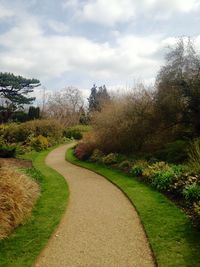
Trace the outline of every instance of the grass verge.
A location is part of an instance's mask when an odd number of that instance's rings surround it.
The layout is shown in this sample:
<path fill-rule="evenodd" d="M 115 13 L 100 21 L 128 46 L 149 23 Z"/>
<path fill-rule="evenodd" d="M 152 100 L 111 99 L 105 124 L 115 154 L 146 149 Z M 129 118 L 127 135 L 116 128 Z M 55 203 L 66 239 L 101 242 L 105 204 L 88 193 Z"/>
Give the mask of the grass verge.
<path fill-rule="evenodd" d="M 33 210 L 31 218 L 27 221 L 25 225 L 18 227 L 8 239 L 0 241 L 0 267 L 27 267 L 32 266 L 36 258 L 49 239 L 53 231 L 57 226 L 66 207 L 69 191 L 65 180 L 62 176 L 52 169 L 45 165 L 45 158 L 50 151 L 50 150 L 37 153 L 39 152 L 32 152 L 26 155 L 25 159 L 31 159 L 33 162 L 33 168 L 26 170 L 27 173 L 39 182 L 41 190 L 41 196 Z"/>
<path fill-rule="evenodd" d="M 73 154 L 73 150 L 69 149 L 66 153 L 66 159 L 72 163 L 91 170 L 103 176 L 113 183 L 117 185 L 127 196 L 136 208 L 147 235 L 149 241 L 156 259 L 157 265 L 161 267 L 173 267 L 178 266 L 185 267 L 200 266 L 200 234 L 191 224 L 186 215 L 169 200 L 165 196 L 144 184 L 131 177 L 128 176 L 118 170 L 114 170 L 99 164 L 81 161 L 76 158 Z"/>

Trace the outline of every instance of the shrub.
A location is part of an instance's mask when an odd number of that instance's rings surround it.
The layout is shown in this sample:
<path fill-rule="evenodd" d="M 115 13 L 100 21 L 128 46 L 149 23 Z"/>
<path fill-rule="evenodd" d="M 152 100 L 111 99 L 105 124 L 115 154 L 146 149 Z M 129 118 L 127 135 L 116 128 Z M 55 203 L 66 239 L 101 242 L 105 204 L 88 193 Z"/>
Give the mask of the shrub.
<path fill-rule="evenodd" d="M 63 135 L 67 138 L 73 138 L 77 140 L 80 140 L 82 138 L 82 134 L 80 130 L 72 127 L 70 128 L 68 128 L 64 130 Z"/>
<path fill-rule="evenodd" d="M 6 158 L 15 157 L 16 151 L 16 146 L 10 145 L 0 145 L 0 157 L 3 158 L 1 157 Z"/>
<path fill-rule="evenodd" d="M 91 161 L 94 162 L 101 162 L 104 155 L 103 152 L 98 149 L 95 149 L 92 154 L 90 158 Z"/>
<path fill-rule="evenodd" d="M 143 172 L 148 165 L 147 161 L 143 160 L 137 160 L 136 162 L 135 160 L 134 166 L 132 167 L 131 174 L 134 176 L 138 176 L 136 177 L 141 176 L 142 176 Z"/>
<path fill-rule="evenodd" d="M 146 90 L 141 86 L 135 90 L 122 96 L 118 96 L 107 103 L 103 106 L 101 112 L 96 112 L 92 117 L 93 127 L 97 137 L 98 148 L 105 153 L 134 153 L 141 152 L 144 146 L 149 140 L 149 138 L 155 128 L 152 122 L 153 110 L 153 98 L 151 92 Z"/>
<path fill-rule="evenodd" d="M 21 142 L 25 142 L 29 136 L 33 133 L 33 131 L 30 127 L 26 127 L 26 123 L 19 124 L 15 123 L 11 123 L 11 124 L 6 125 L 5 129 L 4 127 L 3 135 L 6 141 L 12 143 Z"/>
<path fill-rule="evenodd" d="M 141 166 L 137 166 L 137 165 L 133 167 L 131 171 L 131 174 L 134 176 L 141 176 L 143 172 L 143 170 Z"/>
<path fill-rule="evenodd" d="M 0 239 L 7 237 L 12 231 L 16 227 L 24 222 L 26 218 L 30 215 L 32 209 L 36 201 L 39 196 L 39 188 L 38 184 L 25 175 L 18 172 L 11 168 L 0 168 L 0 228 Z"/>
<path fill-rule="evenodd" d="M 59 142 L 61 140 L 63 133 L 63 128 L 60 123 L 55 120 L 33 120 L 35 121 L 31 121 L 24 123 L 24 127 L 29 127 L 34 130 L 33 131 L 34 136 L 38 136 L 41 135 L 48 138 L 48 140 L 51 144 L 55 144 Z"/>
<path fill-rule="evenodd" d="M 195 183 L 193 184 L 188 186 L 183 190 L 183 194 L 187 201 L 188 200 L 192 202 L 199 201 L 200 199 L 200 186 L 195 184 Z"/>
<path fill-rule="evenodd" d="M 57 121 L 51 120 L 33 120 L 35 121 L 30 121 L 23 123 L 20 124 L 12 123 L 6 126 L 5 126 L 3 130 L 1 130 L 2 134 L 6 141 L 13 143 L 20 142 L 25 142 L 33 136 L 37 136 L 41 135 L 45 137 L 48 137 L 48 140 L 53 144 L 59 142 L 62 136 L 62 127 Z"/>
<path fill-rule="evenodd" d="M 93 152 L 96 147 L 95 140 L 95 136 L 91 133 L 87 133 L 81 141 L 79 141 L 79 142 L 75 148 L 74 153 L 77 158 L 81 160 L 87 160 L 91 156 Z"/>
<path fill-rule="evenodd" d="M 176 140 L 175 142 L 169 143 L 164 146 L 164 148 L 156 153 L 156 157 L 157 157 L 161 160 L 162 160 L 173 163 L 180 163 L 187 159 L 187 148 L 188 144 L 186 141 L 180 140 Z"/>
<path fill-rule="evenodd" d="M 199 183 L 200 179 L 200 175 L 195 174 L 185 171 L 187 172 L 180 173 L 182 174 L 176 175 L 174 177 L 173 182 L 170 186 L 170 190 L 174 192 L 176 194 L 182 194 L 183 190 L 187 187 L 192 185 L 195 184 Z"/>
<path fill-rule="evenodd" d="M 170 187 L 170 185 L 174 177 L 174 172 L 171 170 L 167 170 L 169 171 L 159 171 L 155 173 L 152 177 L 152 184 L 155 188 L 159 190 L 164 191 L 168 190 Z"/>
<path fill-rule="evenodd" d="M 143 174 L 147 182 L 151 183 L 156 189 L 161 190 L 167 190 L 169 189 L 175 174 L 174 170 L 166 163 L 161 161 L 148 166 L 148 167 L 144 169 Z"/>
<path fill-rule="evenodd" d="M 118 165 L 119 169 L 124 170 L 130 170 L 132 165 L 132 164 L 129 160 L 125 160 L 123 161 Z"/>
<path fill-rule="evenodd" d="M 102 158 L 102 162 L 105 164 L 110 165 L 117 163 L 117 155 L 119 155 L 115 153 L 111 153 L 107 155 Z"/>
<path fill-rule="evenodd" d="M 40 135 L 36 137 L 33 137 L 30 142 L 31 147 L 37 151 L 39 151 L 44 150 L 48 148 L 49 143 L 47 138 L 41 135 Z"/>
<path fill-rule="evenodd" d="M 143 174 L 144 176 L 148 178 L 149 177 L 153 177 L 157 172 L 166 171 L 170 170 L 170 166 L 166 163 L 162 161 L 158 162 L 157 162 L 151 165 L 149 165 L 144 169 Z"/>

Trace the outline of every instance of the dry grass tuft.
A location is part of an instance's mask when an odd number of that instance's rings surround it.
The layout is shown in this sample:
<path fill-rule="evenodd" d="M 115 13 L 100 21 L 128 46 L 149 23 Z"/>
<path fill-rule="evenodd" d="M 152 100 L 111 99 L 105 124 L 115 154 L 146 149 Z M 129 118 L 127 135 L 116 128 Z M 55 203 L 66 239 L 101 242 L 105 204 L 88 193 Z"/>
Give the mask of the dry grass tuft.
<path fill-rule="evenodd" d="M 6 238 L 12 231 L 15 228 L 19 225 L 24 223 L 25 219 L 30 215 L 33 207 L 40 193 L 39 186 L 35 181 L 23 174 L 12 168 L 0 167 L 0 239 Z"/>

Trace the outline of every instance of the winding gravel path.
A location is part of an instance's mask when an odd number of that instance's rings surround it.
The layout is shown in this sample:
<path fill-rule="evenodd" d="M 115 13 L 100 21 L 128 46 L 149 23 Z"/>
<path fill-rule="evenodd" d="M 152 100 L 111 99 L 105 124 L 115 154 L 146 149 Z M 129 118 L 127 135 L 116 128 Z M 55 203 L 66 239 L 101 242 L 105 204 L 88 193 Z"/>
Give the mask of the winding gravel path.
<path fill-rule="evenodd" d="M 65 151 L 71 145 L 64 145 L 54 150 L 47 156 L 46 161 L 47 165 L 54 169 L 64 176 L 69 184 L 70 192 L 70 197 L 67 209 L 58 228 L 49 241 L 47 245 L 35 263 L 35 267 L 78 267 L 124 267 L 128 266 L 142 267 L 144 266 L 149 267 L 154 266 L 154 263 L 149 245 L 137 214 L 134 208 L 129 201 L 120 190 L 101 176 L 65 161 Z"/>

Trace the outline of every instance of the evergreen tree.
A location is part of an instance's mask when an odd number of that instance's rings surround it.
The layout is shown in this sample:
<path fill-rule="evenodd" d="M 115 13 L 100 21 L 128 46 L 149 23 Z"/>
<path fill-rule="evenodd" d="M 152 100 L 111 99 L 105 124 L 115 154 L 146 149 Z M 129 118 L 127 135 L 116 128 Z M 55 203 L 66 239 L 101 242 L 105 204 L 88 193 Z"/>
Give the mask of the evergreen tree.
<path fill-rule="evenodd" d="M 97 110 L 98 103 L 97 102 L 97 85 L 96 87 L 95 83 L 91 89 L 91 92 L 89 98 L 88 97 L 89 107 L 89 111 L 91 112 Z"/>
<path fill-rule="evenodd" d="M 38 107 L 31 106 L 29 107 L 28 116 L 29 120 L 31 120 L 38 119 L 40 116 L 40 108 Z"/>
<path fill-rule="evenodd" d="M 21 76 L 15 76 L 14 74 L 10 73 L 0 73 L 0 98 L 2 99 L 4 110 L 8 111 L 7 112 L 7 120 L 11 116 L 13 112 L 19 108 L 23 108 L 24 105 L 32 103 L 35 99 L 34 97 L 28 97 L 27 95 L 32 92 L 33 92 L 34 88 L 40 85 L 40 84 L 39 80 L 35 79 L 27 79 Z"/>
<path fill-rule="evenodd" d="M 89 110 L 90 112 L 97 111 L 101 111 L 102 107 L 104 103 L 110 100 L 110 97 L 107 91 L 107 89 L 105 85 L 101 86 L 97 89 L 97 85 L 96 87 L 95 83 L 91 89 L 91 93 L 89 99 L 88 97 L 89 105 Z"/>

